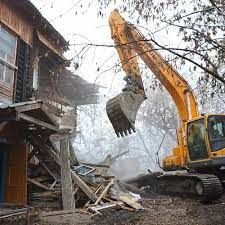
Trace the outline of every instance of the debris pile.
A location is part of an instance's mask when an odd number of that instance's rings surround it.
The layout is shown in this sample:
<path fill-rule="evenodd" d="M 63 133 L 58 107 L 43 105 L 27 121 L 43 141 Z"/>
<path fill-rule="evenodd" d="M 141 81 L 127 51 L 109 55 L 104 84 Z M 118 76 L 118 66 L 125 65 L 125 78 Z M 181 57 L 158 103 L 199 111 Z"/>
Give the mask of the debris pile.
<path fill-rule="evenodd" d="M 39 212 L 35 209 L 31 207 L 29 207 L 25 205 L 19 205 L 13 204 L 1 203 L 0 206 L 0 224 L 9 225 L 7 224 L 14 225 L 23 225 L 30 224 L 35 220 L 36 220 L 39 214 Z"/>
<path fill-rule="evenodd" d="M 61 177 L 60 172 L 60 166 L 58 156 L 54 150 L 49 143 L 44 144 L 40 145 L 40 143 L 34 140 L 30 140 L 35 149 L 39 149 L 38 153 L 31 156 L 28 164 L 28 203 L 34 207 L 43 208 L 50 210 L 59 209 L 61 208 L 61 186 L 60 181 Z"/>
<path fill-rule="evenodd" d="M 114 176 L 110 176 L 108 173 L 111 161 L 111 156 L 108 156 L 103 162 L 98 164 L 82 163 L 77 161 L 76 157 L 73 157 L 71 168 L 71 174 L 73 189 L 73 194 L 75 205 L 75 207 L 89 212 L 100 214 L 101 209 L 112 208 L 110 207 L 126 209 L 132 211 L 140 209 L 141 205 L 137 202 L 139 197 L 133 195 L 128 191 L 129 187 L 122 182 L 121 182 Z M 30 156 L 28 167 L 28 194 L 29 204 L 35 207 L 38 207 L 47 211 L 58 210 L 63 209 L 63 200 L 61 183 L 60 162 L 60 152 L 53 140 L 48 141 L 44 144 L 40 145 L 40 142 L 33 140 L 30 141 L 34 147 L 39 149 L 38 153 Z M 70 143 L 69 148 L 73 152 L 72 146 Z"/>

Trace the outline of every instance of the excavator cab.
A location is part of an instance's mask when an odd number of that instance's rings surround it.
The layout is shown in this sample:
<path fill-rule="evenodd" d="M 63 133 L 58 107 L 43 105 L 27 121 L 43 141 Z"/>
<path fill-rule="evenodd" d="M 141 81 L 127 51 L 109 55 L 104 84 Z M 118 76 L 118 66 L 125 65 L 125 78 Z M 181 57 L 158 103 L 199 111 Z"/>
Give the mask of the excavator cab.
<path fill-rule="evenodd" d="M 187 140 L 187 145 L 179 145 L 173 149 L 173 154 L 163 159 L 163 170 L 166 171 L 182 170 L 188 167 L 197 171 L 206 170 L 210 168 L 217 169 L 225 166 L 225 115 L 214 115 L 206 115 L 195 118 L 187 122 L 187 130 L 185 136 Z M 183 137 L 182 132 L 180 128 L 178 128 L 178 139 L 181 144 Z"/>
<path fill-rule="evenodd" d="M 224 149 L 224 154 L 225 152 L 225 115 L 212 115 L 208 117 L 208 136 L 211 152 L 216 152 L 222 150 L 220 149 Z M 217 155 L 216 153 L 213 155 Z M 219 153 L 221 153 L 220 151 Z"/>
<path fill-rule="evenodd" d="M 205 116 L 195 120 L 188 122 L 187 129 L 187 143 L 190 165 L 200 168 L 206 166 L 225 166 L 225 115 L 205 115 Z"/>
<path fill-rule="evenodd" d="M 188 133 L 187 137 L 188 141 L 188 147 L 189 157 L 191 161 L 201 160 L 208 159 L 209 157 L 208 151 L 206 143 L 206 131 L 205 120 L 204 118 L 200 118 L 202 119 L 195 120 L 189 123 L 188 124 Z"/>

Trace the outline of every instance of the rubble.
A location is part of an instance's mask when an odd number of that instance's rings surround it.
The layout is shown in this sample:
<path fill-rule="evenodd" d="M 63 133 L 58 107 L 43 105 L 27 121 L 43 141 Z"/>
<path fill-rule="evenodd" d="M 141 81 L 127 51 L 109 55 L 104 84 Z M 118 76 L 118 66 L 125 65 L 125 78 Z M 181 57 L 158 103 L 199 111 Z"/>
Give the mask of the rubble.
<path fill-rule="evenodd" d="M 25 205 L 19 205 L 13 204 L 1 203 L 0 206 L 0 224 L 9 225 L 7 224 L 14 225 L 30 225 L 33 221 L 37 220 L 39 213 L 37 210 L 31 207 L 29 207 Z"/>
<path fill-rule="evenodd" d="M 137 203 L 138 199 L 130 194 L 123 182 L 121 182 L 114 176 L 109 175 L 108 171 L 113 158 L 109 154 L 102 163 L 94 164 L 76 161 L 75 165 L 71 165 L 71 172 L 73 196 L 76 208 L 84 210 L 87 212 L 101 214 L 101 211 L 108 208 L 120 208 L 132 211 L 140 209 L 141 205 Z M 29 204 L 35 207 L 41 208 L 42 210 L 47 211 L 59 210 L 63 209 L 63 199 L 60 168 L 61 168 L 60 161 L 60 152 L 53 138 L 40 146 L 40 143 L 34 139 L 31 142 L 34 148 L 39 148 L 39 151 L 31 156 L 28 165 L 28 194 Z M 70 152 L 73 151 L 71 143 L 69 144 Z M 134 186 L 132 190 L 138 190 Z"/>

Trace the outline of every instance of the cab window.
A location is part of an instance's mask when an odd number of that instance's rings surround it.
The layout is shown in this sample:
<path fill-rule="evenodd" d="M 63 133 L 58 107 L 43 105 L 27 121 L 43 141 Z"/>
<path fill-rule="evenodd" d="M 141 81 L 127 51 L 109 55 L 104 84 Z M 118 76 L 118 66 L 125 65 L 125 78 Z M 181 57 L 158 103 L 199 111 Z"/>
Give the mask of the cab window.
<path fill-rule="evenodd" d="M 208 158 L 208 153 L 206 144 L 205 139 L 205 133 L 206 131 L 205 126 L 204 119 L 200 119 L 189 123 L 188 126 L 188 150 L 189 152 L 190 160 L 199 160 Z"/>
<path fill-rule="evenodd" d="M 225 148 L 225 116 L 220 116 L 216 115 L 214 116 L 209 116 L 208 119 L 208 134 L 211 151 L 216 151 Z"/>

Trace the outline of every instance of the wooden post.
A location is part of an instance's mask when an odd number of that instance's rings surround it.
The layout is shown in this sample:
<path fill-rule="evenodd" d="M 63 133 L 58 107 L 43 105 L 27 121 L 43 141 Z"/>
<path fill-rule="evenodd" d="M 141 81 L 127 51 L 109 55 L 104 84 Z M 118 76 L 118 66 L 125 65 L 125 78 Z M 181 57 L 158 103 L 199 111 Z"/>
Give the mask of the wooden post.
<path fill-rule="evenodd" d="M 66 138 L 61 139 L 60 142 L 60 154 L 61 174 L 61 179 L 62 195 L 63 209 L 66 210 L 70 210 L 74 208 L 75 208 L 75 201 L 73 195 L 73 187 L 71 175 L 70 161 L 69 152 L 69 138 L 67 134 L 65 137 Z"/>
<path fill-rule="evenodd" d="M 71 170 L 72 179 L 74 180 L 74 181 L 81 189 L 92 201 L 93 202 L 95 202 L 98 198 L 98 197 L 90 188 L 75 172 Z"/>

